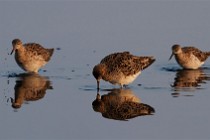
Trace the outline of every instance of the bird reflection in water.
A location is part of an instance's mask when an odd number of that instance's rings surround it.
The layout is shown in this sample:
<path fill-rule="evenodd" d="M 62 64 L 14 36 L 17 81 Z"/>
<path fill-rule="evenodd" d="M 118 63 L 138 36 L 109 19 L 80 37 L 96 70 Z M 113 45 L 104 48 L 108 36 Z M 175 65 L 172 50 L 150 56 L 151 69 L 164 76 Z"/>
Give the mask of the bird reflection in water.
<path fill-rule="evenodd" d="M 39 74 L 31 73 L 26 73 L 18 75 L 18 79 L 16 80 L 16 84 L 14 88 L 15 90 L 15 99 L 11 99 L 12 105 L 12 107 L 16 109 L 21 107 L 21 106 L 24 102 L 25 101 L 36 101 L 43 98 L 45 96 L 47 88 L 48 89 L 52 89 L 51 83 L 47 77 L 40 76 Z"/>
<path fill-rule="evenodd" d="M 171 85 L 174 89 L 174 91 L 191 91 L 197 89 L 199 89 L 201 85 L 207 83 L 205 82 L 210 80 L 210 74 L 205 73 L 205 69 L 187 70 L 184 69 L 182 70 L 177 71 L 176 76 L 174 79 L 174 81 L 173 85 Z M 172 96 L 177 97 L 181 94 L 178 93 L 172 93 Z M 188 96 L 193 96 L 191 95 L 185 95 Z"/>
<path fill-rule="evenodd" d="M 174 78 L 175 80 L 173 85 L 171 86 L 175 88 L 192 87 L 200 87 L 202 83 L 207 83 L 204 81 L 206 81 L 210 80 L 210 75 L 203 73 L 205 72 L 201 69 L 196 69 L 198 70 L 180 70 L 176 73 L 176 77 Z"/>
<path fill-rule="evenodd" d="M 98 93 L 95 100 L 92 103 L 93 110 L 101 113 L 103 117 L 116 120 L 125 120 L 133 118 L 138 116 L 149 115 L 153 115 L 151 114 L 155 113 L 155 109 L 149 105 L 141 103 L 140 98 L 139 98 L 134 94 L 133 94 L 132 90 L 128 89 L 114 89 L 109 93 L 105 95 L 100 96 L 100 94 Z"/>

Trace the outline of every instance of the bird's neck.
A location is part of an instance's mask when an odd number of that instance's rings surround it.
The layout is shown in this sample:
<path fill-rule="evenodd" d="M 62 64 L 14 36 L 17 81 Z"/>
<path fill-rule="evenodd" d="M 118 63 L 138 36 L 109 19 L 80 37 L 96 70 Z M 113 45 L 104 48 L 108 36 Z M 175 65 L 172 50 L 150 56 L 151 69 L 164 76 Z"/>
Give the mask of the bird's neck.
<path fill-rule="evenodd" d="M 16 50 L 15 51 L 15 57 L 20 58 L 20 57 L 24 57 L 26 52 L 25 46 L 24 48 L 23 46 L 21 47 Z"/>

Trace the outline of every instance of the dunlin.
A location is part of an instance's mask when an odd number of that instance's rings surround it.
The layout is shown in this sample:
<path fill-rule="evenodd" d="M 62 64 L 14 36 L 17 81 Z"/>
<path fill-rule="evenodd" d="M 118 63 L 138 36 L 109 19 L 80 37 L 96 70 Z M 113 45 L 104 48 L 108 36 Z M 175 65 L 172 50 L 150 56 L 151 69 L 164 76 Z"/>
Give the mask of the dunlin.
<path fill-rule="evenodd" d="M 54 49 L 47 49 L 38 44 L 34 43 L 32 43 L 22 44 L 22 41 L 19 39 L 14 39 L 12 42 L 13 48 L 11 54 L 15 51 L 15 59 L 18 65 L 24 70 L 28 72 L 32 72 L 37 73 L 39 69 L 45 65 L 50 59 L 54 51 Z"/>
<path fill-rule="evenodd" d="M 176 60 L 179 65 L 185 69 L 197 69 L 203 65 L 206 60 L 210 55 L 210 52 L 203 52 L 200 50 L 194 47 L 182 47 L 179 45 L 176 44 L 172 46 L 172 54 L 169 59 L 170 60 L 173 56 L 174 55 Z"/>
<path fill-rule="evenodd" d="M 114 53 L 107 56 L 101 60 L 100 64 L 96 65 L 93 69 L 92 73 L 95 78 L 97 81 L 97 89 L 99 89 L 99 83 L 101 79 L 102 79 L 109 82 L 113 84 L 118 84 L 122 87 L 125 85 L 127 85 L 135 80 L 141 72 L 143 70 L 152 64 L 155 60 L 152 56 L 135 56 L 131 54 L 128 52 L 116 52 L 118 53 Z"/>

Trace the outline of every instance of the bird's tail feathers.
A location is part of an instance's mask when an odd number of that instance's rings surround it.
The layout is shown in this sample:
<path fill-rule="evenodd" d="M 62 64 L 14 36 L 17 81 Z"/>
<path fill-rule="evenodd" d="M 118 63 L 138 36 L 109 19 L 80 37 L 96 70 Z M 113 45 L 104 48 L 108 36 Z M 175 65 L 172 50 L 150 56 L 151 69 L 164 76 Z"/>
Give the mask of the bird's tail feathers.
<path fill-rule="evenodd" d="M 206 52 L 207 55 L 210 56 L 210 52 Z"/>
<path fill-rule="evenodd" d="M 52 55 L 53 55 L 54 49 L 53 47 L 52 49 L 48 49 L 46 50 L 46 54 L 44 58 L 46 60 L 44 61 L 49 61 Z"/>
<path fill-rule="evenodd" d="M 144 57 L 141 57 L 141 63 L 142 67 L 141 65 L 142 69 L 142 70 L 148 67 L 153 63 L 154 63 L 156 59 L 152 56 L 150 57 L 146 56 L 142 56 Z"/>
<path fill-rule="evenodd" d="M 53 54 L 54 50 L 54 48 L 50 49 L 49 50 L 50 58 Z"/>

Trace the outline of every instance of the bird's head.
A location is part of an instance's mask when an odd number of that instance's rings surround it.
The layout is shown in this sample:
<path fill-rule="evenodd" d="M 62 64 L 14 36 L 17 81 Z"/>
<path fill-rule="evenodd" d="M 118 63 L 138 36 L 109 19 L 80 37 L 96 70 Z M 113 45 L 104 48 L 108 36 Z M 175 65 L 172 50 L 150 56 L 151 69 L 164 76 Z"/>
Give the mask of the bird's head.
<path fill-rule="evenodd" d="M 99 83 L 102 78 L 104 75 L 106 70 L 106 66 L 103 64 L 100 64 L 96 65 L 93 69 L 92 73 L 95 78 L 97 82 L 97 87 L 99 90 Z"/>
<path fill-rule="evenodd" d="M 12 53 L 16 50 L 17 50 L 22 47 L 22 41 L 19 39 L 14 39 L 12 42 L 13 48 L 10 54 L 12 55 Z"/>
<path fill-rule="evenodd" d="M 177 44 L 176 44 L 172 46 L 172 53 L 169 59 L 170 60 L 173 56 L 174 55 L 175 55 L 181 52 L 182 50 L 181 51 L 181 46 Z"/>

